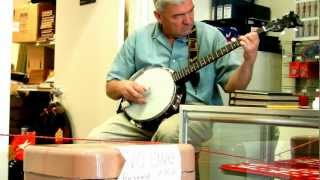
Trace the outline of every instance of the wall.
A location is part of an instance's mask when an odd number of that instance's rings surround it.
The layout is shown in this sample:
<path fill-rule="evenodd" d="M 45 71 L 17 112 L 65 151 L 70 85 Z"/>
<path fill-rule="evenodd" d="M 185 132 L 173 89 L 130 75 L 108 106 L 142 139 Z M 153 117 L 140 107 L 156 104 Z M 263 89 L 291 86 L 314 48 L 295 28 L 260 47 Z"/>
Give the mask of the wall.
<path fill-rule="evenodd" d="M 274 19 L 283 16 L 283 15 L 288 13 L 291 9 L 291 11 L 295 9 L 295 4 L 293 0 L 281 0 L 281 4 L 278 0 L 256 0 L 255 3 L 261 5 L 269 7 L 271 7 L 271 18 Z"/>
<path fill-rule="evenodd" d="M 128 30 L 129 34 L 130 34 L 136 30 L 152 22 L 155 22 L 156 20 L 153 14 L 154 8 L 153 1 L 137 0 L 126 0 L 126 4 L 128 5 Z"/>
<path fill-rule="evenodd" d="M 15 69 L 16 67 L 17 61 L 18 59 L 20 44 L 16 43 L 12 43 L 11 54 L 11 63 L 14 67 Z"/>
<path fill-rule="evenodd" d="M 57 14 L 56 23 L 55 69 L 55 74 L 56 86 L 64 92 L 60 100 L 66 107 L 71 117 L 74 130 L 74 136 L 79 137 L 85 137 L 91 129 L 104 121 L 109 116 L 115 112 L 116 106 L 115 102 L 106 97 L 105 92 L 105 76 L 110 64 L 122 41 L 123 33 L 123 17 L 124 5 L 123 1 L 98 1 L 93 4 L 83 6 L 79 6 L 79 0 L 65 0 L 61 1 L 57 1 L 56 14 Z"/>
<path fill-rule="evenodd" d="M 1 108 L 0 115 L 1 122 L 0 131 L 1 134 L 9 134 L 9 107 L 10 101 L 9 103 L 10 93 L 10 59 L 11 59 L 10 55 L 12 36 L 12 29 L 9 27 L 12 27 L 12 3 L 8 2 L 2 2 L 0 8 L 0 26 L 6 28 L 0 28 L 0 60 L 1 58 L 0 65 L 0 80 L 1 84 L 0 89 L 0 110 Z M 0 136 L 0 179 L 5 180 L 8 176 L 8 148 L 9 138 L 5 136 Z"/>
<path fill-rule="evenodd" d="M 211 0 L 196 0 L 194 1 L 195 3 L 195 19 L 199 21 L 203 20 L 207 20 L 210 19 L 211 15 Z"/>

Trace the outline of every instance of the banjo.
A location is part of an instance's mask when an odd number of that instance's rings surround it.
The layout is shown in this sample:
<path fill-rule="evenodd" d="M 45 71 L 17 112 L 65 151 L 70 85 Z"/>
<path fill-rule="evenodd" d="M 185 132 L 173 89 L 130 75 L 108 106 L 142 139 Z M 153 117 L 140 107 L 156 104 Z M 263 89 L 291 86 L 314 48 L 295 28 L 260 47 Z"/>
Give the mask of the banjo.
<path fill-rule="evenodd" d="M 153 66 L 144 68 L 138 71 L 130 77 L 130 79 L 142 85 L 147 89 L 144 94 L 146 103 L 142 104 L 135 104 L 122 99 L 120 103 L 119 110 L 124 112 L 127 117 L 139 127 L 144 128 L 142 127 L 152 126 L 148 128 L 155 130 L 163 119 L 169 117 L 178 112 L 180 104 L 184 103 L 185 99 L 185 82 L 187 81 L 191 74 L 195 72 L 209 64 L 214 62 L 223 56 L 241 46 L 239 41 L 237 40 L 228 44 L 214 53 L 200 59 L 178 71 L 163 67 L 157 67 Z M 289 14 L 284 16 L 280 19 L 274 20 L 268 23 L 267 25 L 257 29 L 257 33 L 267 32 L 269 31 L 280 32 L 285 28 L 293 28 L 302 24 L 297 15 L 291 12 Z"/>

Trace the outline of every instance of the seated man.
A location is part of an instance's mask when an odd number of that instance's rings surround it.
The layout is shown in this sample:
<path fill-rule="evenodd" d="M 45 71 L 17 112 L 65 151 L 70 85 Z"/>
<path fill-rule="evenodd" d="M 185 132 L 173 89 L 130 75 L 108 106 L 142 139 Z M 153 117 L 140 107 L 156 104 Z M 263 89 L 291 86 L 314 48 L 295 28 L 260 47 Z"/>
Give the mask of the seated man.
<path fill-rule="evenodd" d="M 122 48 L 115 58 L 110 71 L 107 76 L 106 92 L 109 97 L 115 100 L 122 98 L 131 103 L 140 104 L 147 103 L 145 97 L 147 88 L 149 88 L 129 79 L 134 73 L 143 68 L 156 65 L 167 67 L 175 71 L 180 70 L 190 64 L 190 59 L 197 59 L 190 56 L 194 56 L 201 58 L 215 52 L 226 45 L 227 41 L 220 31 L 216 28 L 201 22 L 194 22 L 194 5 L 192 0 L 154 0 L 155 9 L 154 14 L 157 20 L 157 23 L 150 24 L 132 34 L 125 42 Z M 222 100 L 218 91 L 218 84 L 227 92 L 246 88 L 251 78 L 253 68 L 256 58 L 259 38 L 256 32 L 252 32 L 238 38 L 244 50 L 244 60 L 242 64 L 240 62 L 241 57 L 237 57 L 232 53 L 226 55 L 217 61 L 202 68 L 185 83 L 186 91 L 186 95 L 185 104 L 191 104 L 222 105 Z M 152 129 L 147 129 L 139 126 L 122 112 L 121 112 L 106 121 L 101 125 L 93 129 L 89 134 L 89 138 L 94 138 L 108 140 L 119 140 L 128 141 L 132 140 L 155 141 L 174 143 L 178 143 L 179 119 L 177 114 L 167 118 L 163 119 L 159 125 Z M 195 121 L 190 124 L 189 137 L 189 142 L 197 148 L 203 142 L 207 140 L 211 137 L 212 125 L 208 123 Z M 192 44 L 192 38 L 196 40 L 192 48 L 187 44 Z"/>

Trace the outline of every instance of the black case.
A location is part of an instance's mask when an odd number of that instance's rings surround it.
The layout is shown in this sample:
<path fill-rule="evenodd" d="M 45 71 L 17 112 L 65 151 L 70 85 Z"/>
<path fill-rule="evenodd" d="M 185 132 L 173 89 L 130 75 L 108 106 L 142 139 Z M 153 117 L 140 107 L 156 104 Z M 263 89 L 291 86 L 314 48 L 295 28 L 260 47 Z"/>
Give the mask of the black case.
<path fill-rule="evenodd" d="M 213 19 L 217 19 L 217 8 L 218 6 L 222 6 L 231 5 L 231 19 L 245 19 L 250 17 L 262 20 L 270 20 L 271 14 L 270 8 L 268 7 L 263 6 L 255 4 L 254 3 L 253 1 L 239 0 L 213 0 L 212 3 L 212 8 L 216 8 L 213 12 L 216 14 L 212 15 L 215 18 Z M 222 18 L 225 19 L 227 18 Z"/>

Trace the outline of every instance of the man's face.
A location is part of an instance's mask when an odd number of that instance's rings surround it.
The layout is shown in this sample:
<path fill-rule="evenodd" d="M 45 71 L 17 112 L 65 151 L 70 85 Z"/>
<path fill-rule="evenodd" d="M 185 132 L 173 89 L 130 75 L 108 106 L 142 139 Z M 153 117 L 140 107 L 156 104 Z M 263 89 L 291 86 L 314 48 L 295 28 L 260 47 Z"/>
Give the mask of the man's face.
<path fill-rule="evenodd" d="M 173 38 L 185 36 L 191 33 L 192 28 L 194 24 L 194 8 L 193 1 L 191 0 L 185 0 L 182 4 L 178 4 L 178 5 L 171 4 L 166 6 L 163 11 L 156 11 L 154 12 L 155 16 L 160 24 L 162 25 L 162 29 L 165 35 L 169 38 Z"/>

